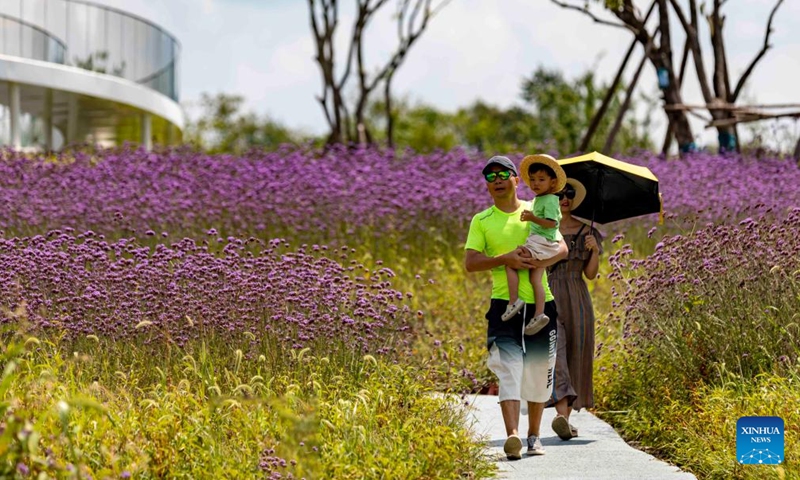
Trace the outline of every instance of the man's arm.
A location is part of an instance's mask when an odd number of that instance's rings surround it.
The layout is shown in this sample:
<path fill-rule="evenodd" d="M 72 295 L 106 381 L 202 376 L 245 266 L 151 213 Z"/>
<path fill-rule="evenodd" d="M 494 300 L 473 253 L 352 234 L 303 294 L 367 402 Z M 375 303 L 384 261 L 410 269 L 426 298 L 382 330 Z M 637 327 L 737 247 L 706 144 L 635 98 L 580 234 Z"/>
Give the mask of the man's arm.
<path fill-rule="evenodd" d="M 516 270 L 534 268 L 534 261 L 531 257 L 526 258 L 520 254 L 520 249 L 516 249 L 505 254 L 495 257 L 490 257 L 482 253 L 475 250 L 467 249 L 465 257 L 465 267 L 468 272 L 475 272 L 489 270 L 501 266 L 507 266 Z"/>
<path fill-rule="evenodd" d="M 550 266 L 562 260 L 567 258 L 568 253 L 568 249 L 566 244 L 562 238 L 559 243 L 559 253 L 551 258 L 543 260 L 532 260 L 531 262 L 534 268 L 542 268 Z"/>

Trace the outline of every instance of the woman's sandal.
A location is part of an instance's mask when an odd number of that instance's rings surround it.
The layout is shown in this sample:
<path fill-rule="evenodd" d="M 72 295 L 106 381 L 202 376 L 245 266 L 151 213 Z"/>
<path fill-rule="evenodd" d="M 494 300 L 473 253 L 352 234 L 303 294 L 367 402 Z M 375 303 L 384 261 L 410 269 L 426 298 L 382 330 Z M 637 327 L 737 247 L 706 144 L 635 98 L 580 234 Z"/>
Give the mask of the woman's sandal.
<path fill-rule="evenodd" d="M 573 435 L 573 429 L 566 418 L 562 415 L 557 415 L 553 420 L 551 426 L 554 432 L 558 435 L 560 439 L 565 440 L 569 440 L 575 436 L 577 436 L 577 430 Z"/>

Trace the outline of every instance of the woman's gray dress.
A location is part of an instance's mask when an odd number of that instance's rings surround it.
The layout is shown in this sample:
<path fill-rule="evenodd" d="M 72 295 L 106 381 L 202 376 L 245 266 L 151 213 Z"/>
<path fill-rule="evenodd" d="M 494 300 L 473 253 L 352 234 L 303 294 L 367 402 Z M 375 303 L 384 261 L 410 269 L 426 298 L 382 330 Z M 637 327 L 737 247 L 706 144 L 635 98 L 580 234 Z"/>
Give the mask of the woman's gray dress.
<path fill-rule="evenodd" d="M 592 253 L 585 248 L 585 238 L 591 228 L 585 225 L 578 234 L 564 236 L 564 240 L 569 248 L 569 254 L 567 259 L 553 266 L 548 273 L 549 284 L 557 306 L 558 314 L 558 349 L 555 386 L 549 405 L 553 404 L 562 398 L 567 397 L 573 409 L 590 408 L 594 406 L 593 387 L 593 362 L 595 346 L 595 319 L 591 297 L 583 277 L 583 270 Z M 602 254 L 601 234 L 593 227 L 591 231 L 595 238 Z M 562 359 L 566 358 L 566 366 Z"/>

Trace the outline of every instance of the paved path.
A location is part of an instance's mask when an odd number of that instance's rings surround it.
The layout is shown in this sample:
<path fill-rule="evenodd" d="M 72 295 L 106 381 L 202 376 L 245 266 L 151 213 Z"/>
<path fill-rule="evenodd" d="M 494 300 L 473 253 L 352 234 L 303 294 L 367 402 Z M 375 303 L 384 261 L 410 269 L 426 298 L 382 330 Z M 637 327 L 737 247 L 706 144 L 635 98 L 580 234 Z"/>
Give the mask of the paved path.
<path fill-rule="evenodd" d="M 497 459 L 500 479 L 521 479 L 544 478 L 548 480 L 565 479 L 579 480 L 602 479 L 613 479 L 696 480 L 696 477 L 630 446 L 606 423 L 584 410 L 571 414 L 570 421 L 579 431 L 579 436 L 566 442 L 559 439 L 549 426 L 556 412 L 551 408 L 545 409 L 541 427 L 542 441 L 547 455 L 527 457 L 523 447 L 523 459 L 516 461 L 507 460 L 502 450 L 506 437 L 497 396 L 478 395 L 467 397 L 472 404 L 470 411 L 474 418 L 473 431 L 482 438 L 488 440 L 489 455 Z M 520 421 L 522 434 L 526 433 L 528 417 L 522 414 Z M 522 437 L 524 447 L 526 440 Z"/>

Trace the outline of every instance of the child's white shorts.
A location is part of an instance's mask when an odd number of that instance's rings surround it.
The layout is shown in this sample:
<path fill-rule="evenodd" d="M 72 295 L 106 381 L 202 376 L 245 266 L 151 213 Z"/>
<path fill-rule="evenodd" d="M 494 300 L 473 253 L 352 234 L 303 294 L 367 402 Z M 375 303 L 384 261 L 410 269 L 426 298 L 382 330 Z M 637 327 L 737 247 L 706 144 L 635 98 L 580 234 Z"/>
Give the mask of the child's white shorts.
<path fill-rule="evenodd" d="M 539 260 L 545 260 L 556 256 L 559 252 L 560 242 L 551 241 L 539 235 L 529 235 L 524 245 L 523 246 L 529 250 L 534 259 Z"/>

